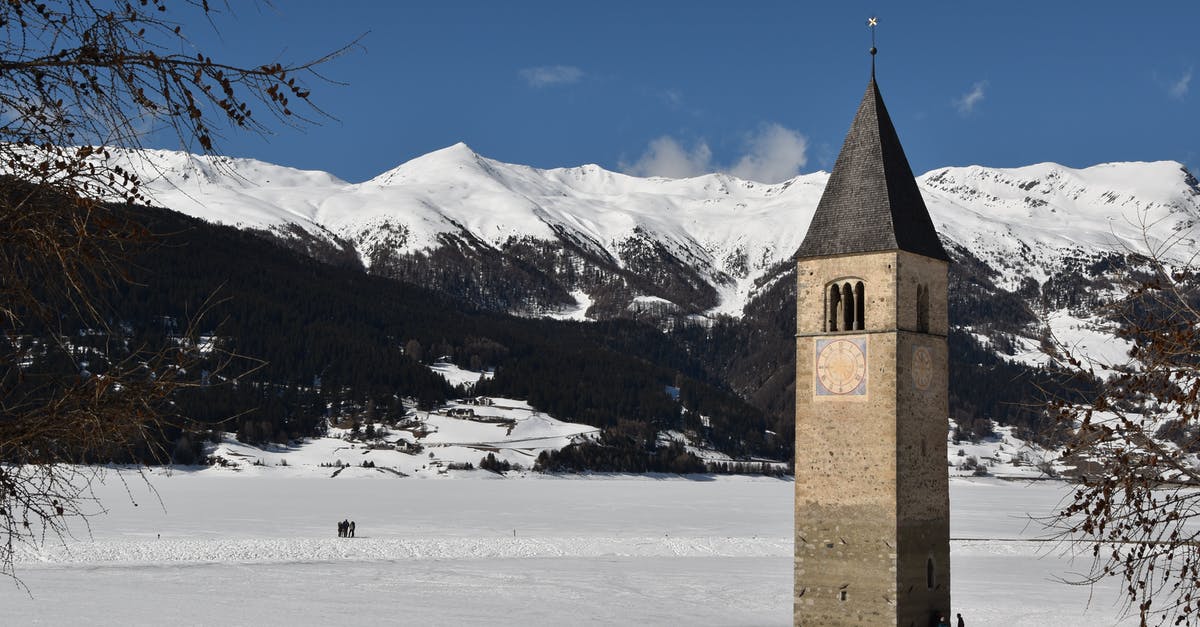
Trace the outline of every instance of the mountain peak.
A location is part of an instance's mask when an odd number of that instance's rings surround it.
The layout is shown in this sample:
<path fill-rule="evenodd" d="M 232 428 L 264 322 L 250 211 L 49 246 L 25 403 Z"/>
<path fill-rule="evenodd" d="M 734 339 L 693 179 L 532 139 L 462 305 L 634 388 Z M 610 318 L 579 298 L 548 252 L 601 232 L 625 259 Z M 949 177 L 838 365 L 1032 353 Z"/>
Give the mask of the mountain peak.
<path fill-rule="evenodd" d="M 468 145 L 464 142 L 460 141 L 446 147 L 430 152 L 425 157 L 435 156 L 457 158 L 465 158 L 474 159 L 480 156 Z"/>
<path fill-rule="evenodd" d="M 465 143 L 460 141 L 449 146 L 416 157 L 369 180 L 366 184 L 385 185 L 399 184 L 414 175 L 442 173 L 465 168 L 477 169 L 482 167 L 484 159 Z"/>

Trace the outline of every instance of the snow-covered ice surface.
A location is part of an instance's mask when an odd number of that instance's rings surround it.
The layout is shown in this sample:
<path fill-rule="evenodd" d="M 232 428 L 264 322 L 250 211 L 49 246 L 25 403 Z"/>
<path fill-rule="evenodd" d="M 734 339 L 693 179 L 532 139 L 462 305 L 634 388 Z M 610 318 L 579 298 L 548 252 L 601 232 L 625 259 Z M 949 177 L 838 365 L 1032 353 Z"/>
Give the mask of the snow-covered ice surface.
<path fill-rule="evenodd" d="M 19 551 L 17 571 L 32 595 L 8 585 L 0 593 L 4 624 L 155 624 L 310 625 L 324 624 L 503 625 L 620 624 L 787 625 L 791 620 L 793 482 L 749 477 L 700 478 L 603 476 L 576 478 L 532 476 L 524 480 L 485 480 L 482 472 L 447 481 L 408 479 L 376 481 L 271 473 L 245 477 L 213 469 L 152 476 L 162 504 L 138 481 L 130 482 L 134 505 L 112 473 L 98 492 L 110 513 L 94 519 L 91 536 Z M 1026 515 L 1050 513 L 1068 488 L 1064 483 L 955 478 L 951 482 L 954 609 L 974 625 L 1107 625 L 1119 623 L 1115 584 L 1089 589 L 1055 583 L 1055 578 L 1082 569 L 1040 539 L 1044 534 Z M 357 539 L 337 539 L 334 522 L 348 517 L 357 521 Z"/>

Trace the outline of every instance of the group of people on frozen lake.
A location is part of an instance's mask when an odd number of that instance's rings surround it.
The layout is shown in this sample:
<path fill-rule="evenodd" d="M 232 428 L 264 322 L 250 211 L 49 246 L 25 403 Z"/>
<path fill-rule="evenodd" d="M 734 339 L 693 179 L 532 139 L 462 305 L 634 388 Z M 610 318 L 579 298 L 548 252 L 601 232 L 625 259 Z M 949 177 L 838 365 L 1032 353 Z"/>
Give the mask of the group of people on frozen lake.
<path fill-rule="evenodd" d="M 950 623 L 943 614 L 938 618 L 937 627 L 950 627 Z M 963 618 L 961 612 L 956 615 L 956 621 L 957 627 L 965 627 L 965 621 Z"/>
<path fill-rule="evenodd" d="M 353 538 L 355 535 L 355 521 L 343 520 L 337 524 L 338 531 L 338 537 L 346 537 Z"/>

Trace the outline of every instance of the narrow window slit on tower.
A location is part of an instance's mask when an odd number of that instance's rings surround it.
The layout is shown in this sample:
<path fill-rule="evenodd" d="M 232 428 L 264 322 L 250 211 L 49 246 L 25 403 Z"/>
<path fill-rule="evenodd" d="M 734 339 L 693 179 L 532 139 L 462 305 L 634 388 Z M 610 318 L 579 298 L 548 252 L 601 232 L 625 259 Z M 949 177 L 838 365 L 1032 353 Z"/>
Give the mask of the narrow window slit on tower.
<path fill-rule="evenodd" d="M 917 330 L 920 332 L 928 332 L 929 328 L 929 287 L 920 283 L 917 287 L 916 311 L 917 317 Z"/>

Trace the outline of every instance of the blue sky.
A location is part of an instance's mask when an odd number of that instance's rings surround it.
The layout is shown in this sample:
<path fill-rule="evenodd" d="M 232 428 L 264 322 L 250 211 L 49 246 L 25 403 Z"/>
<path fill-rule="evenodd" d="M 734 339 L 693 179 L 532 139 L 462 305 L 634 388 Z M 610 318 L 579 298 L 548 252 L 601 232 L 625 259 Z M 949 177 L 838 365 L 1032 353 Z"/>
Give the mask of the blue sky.
<path fill-rule="evenodd" d="M 947 165 L 1019 166 L 1050 160 L 1077 168 L 1108 161 L 1177 159 L 1196 171 L 1200 160 L 1200 75 L 1198 2 L 965 2 L 941 3 L 785 2 L 635 1 L 576 2 L 443 0 L 435 2 L 276 0 L 274 7 L 235 3 L 235 15 L 216 18 L 219 35 L 202 22 L 189 25 L 190 33 L 215 59 L 244 64 L 306 60 L 363 36 L 361 45 L 321 70 L 342 85 L 311 82 L 315 101 L 337 119 L 300 131 L 282 129 L 270 138 L 227 136 L 221 145 L 225 153 L 303 168 L 327 170 L 349 181 L 362 181 L 416 156 L 462 140 L 486 157 L 547 168 L 591 163 L 630 173 L 677 175 L 723 170 L 763 180 L 830 168 L 870 75 L 868 15 L 879 14 L 877 80 L 916 173 Z"/>

